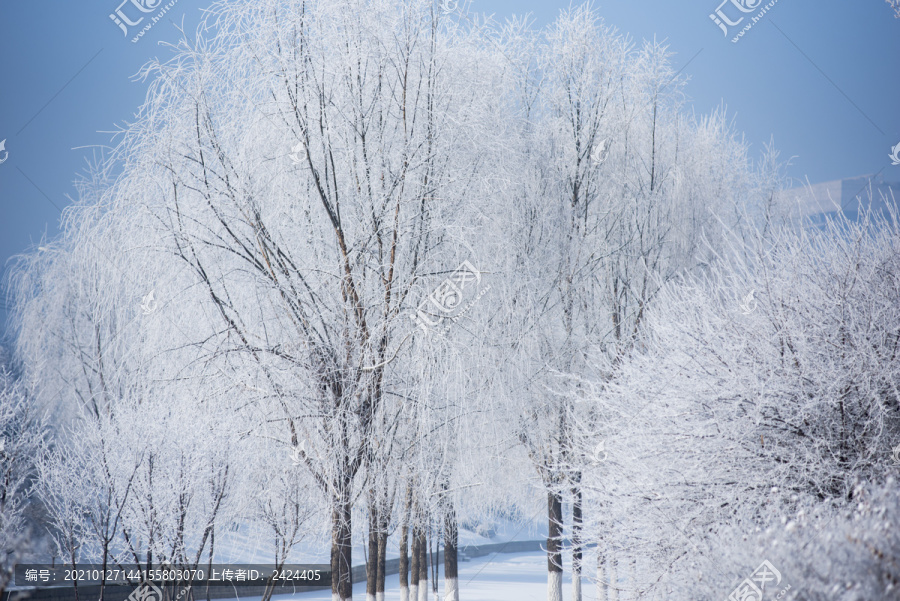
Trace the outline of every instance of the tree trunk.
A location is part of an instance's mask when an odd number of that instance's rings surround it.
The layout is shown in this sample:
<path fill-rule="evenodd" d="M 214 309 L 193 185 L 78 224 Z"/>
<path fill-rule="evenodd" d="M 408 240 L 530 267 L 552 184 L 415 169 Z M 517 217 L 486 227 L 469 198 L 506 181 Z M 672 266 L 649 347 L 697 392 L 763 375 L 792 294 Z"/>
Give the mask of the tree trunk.
<path fill-rule="evenodd" d="M 332 540 L 331 559 L 332 581 L 332 601 L 348 601 L 352 599 L 352 574 L 351 570 L 352 552 L 352 521 L 349 482 L 344 482 L 332 509 Z"/>
<path fill-rule="evenodd" d="M 387 528 L 382 522 L 382 526 L 378 533 L 378 542 L 377 547 L 378 555 L 376 581 L 376 601 L 384 601 L 385 597 L 386 555 L 388 536 Z"/>
<path fill-rule="evenodd" d="M 582 492 L 580 486 L 580 473 L 575 476 L 575 486 L 573 487 L 572 554 L 572 601 L 582 601 L 581 579 L 583 552 L 581 538 L 583 515 L 583 509 Z"/>
<path fill-rule="evenodd" d="M 560 494 L 553 492 L 548 492 L 548 509 L 549 529 L 547 543 L 548 571 L 548 601 L 562 601 L 562 556 L 561 552 L 563 527 L 562 504 Z"/>
<path fill-rule="evenodd" d="M 71 560 L 72 570 L 77 572 L 76 553 L 76 549 L 73 545 L 72 547 L 70 547 Z M 73 579 L 73 587 L 74 591 L 75 601 L 79 601 L 79 596 L 77 584 L 77 579 Z"/>
<path fill-rule="evenodd" d="M 378 524 L 377 511 L 374 502 L 370 502 L 369 511 L 369 521 L 368 546 L 366 568 L 366 601 L 375 601 L 377 578 L 378 554 Z"/>
<path fill-rule="evenodd" d="M 409 525 L 411 512 L 412 496 L 412 486 L 408 483 L 401 524 L 399 571 L 400 601 L 410 601 L 408 576 L 409 576 L 408 540 L 409 536 Z"/>
<path fill-rule="evenodd" d="M 439 587 L 439 574 L 438 557 L 435 555 L 440 553 L 436 546 L 440 544 L 439 537 L 433 536 L 431 540 L 430 551 L 430 560 L 432 567 L 432 589 L 434 601 L 440 601 L 438 589 Z"/>
<path fill-rule="evenodd" d="M 458 528 L 454 505 L 452 501 L 447 498 L 444 522 L 444 565 L 445 587 L 444 601 L 459 601 L 458 570 Z"/>
<path fill-rule="evenodd" d="M 404 517 L 404 521 L 401 527 L 399 567 L 400 601 L 409 601 L 409 571 L 408 542 L 409 531 L 408 518 L 408 512 Z"/>
<path fill-rule="evenodd" d="M 419 563 L 418 601 L 428 601 L 428 551 L 426 534 L 424 529 L 420 529 L 419 532 L 420 541 L 418 546 L 421 557 Z"/>
<path fill-rule="evenodd" d="M 215 528 L 211 529 L 210 544 L 210 549 L 208 567 L 208 574 L 212 574 L 212 563 L 214 554 L 215 534 Z M 210 601 L 210 594 L 209 585 L 207 581 L 206 592 L 206 597 L 207 601 Z"/>
<path fill-rule="evenodd" d="M 421 555 L 420 550 L 420 540 L 418 527 L 414 526 L 412 532 L 411 564 L 409 594 L 409 601 L 418 601 L 418 590 L 420 566 Z"/>

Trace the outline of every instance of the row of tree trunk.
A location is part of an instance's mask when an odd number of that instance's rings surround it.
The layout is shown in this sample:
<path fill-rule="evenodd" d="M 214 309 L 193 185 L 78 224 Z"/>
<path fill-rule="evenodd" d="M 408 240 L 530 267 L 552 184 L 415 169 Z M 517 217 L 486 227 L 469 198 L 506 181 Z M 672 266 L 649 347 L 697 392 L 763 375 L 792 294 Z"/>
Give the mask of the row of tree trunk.
<path fill-rule="evenodd" d="M 399 580 L 402 601 L 428 601 L 429 558 L 428 535 L 425 528 L 419 525 L 423 520 L 417 520 L 415 524 L 410 524 L 408 503 L 400 534 Z M 366 601 L 385 601 L 386 558 L 388 535 L 388 525 L 382 515 L 370 507 L 366 568 Z M 458 523 L 453 503 L 449 499 L 445 501 L 443 515 L 443 552 L 445 587 L 444 596 L 445 601 L 459 601 L 458 564 Z M 338 599 L 350 599 L 352 594 L 352 580 L 349 573 L 350 556 L 348 540 L 342 545 L 333 545 L 332 566 L 335 576 L 332 589 Z M 437 567 L 432 563 L 432 591 L 437 598 Z M 349 537 L 350 528 L 346 528 L 345 534 Z"/>

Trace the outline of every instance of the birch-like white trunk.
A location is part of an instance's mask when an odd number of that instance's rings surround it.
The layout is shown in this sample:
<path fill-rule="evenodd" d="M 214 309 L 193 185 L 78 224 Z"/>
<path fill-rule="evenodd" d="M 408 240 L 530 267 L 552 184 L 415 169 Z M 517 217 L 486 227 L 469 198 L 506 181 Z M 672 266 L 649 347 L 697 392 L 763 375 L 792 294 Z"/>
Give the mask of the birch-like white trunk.
<path fill-rule="evenodd" d="M 459 589 L 458 578 L 452 577 L 454 578 L 445 578 L 445 590 L 444 601 L 459 601 Z"/>
<path fill-rule="evenodd" d="M 553 571 L 548 573 L 548 601 L 562 601 L 562 572 Z"/>

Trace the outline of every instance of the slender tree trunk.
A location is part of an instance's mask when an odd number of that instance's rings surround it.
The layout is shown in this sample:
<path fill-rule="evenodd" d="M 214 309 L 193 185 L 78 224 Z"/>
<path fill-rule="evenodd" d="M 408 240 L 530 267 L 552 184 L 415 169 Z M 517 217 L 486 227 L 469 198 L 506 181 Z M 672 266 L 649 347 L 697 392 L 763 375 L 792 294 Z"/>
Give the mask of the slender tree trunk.
<path fill-rule="evenodd" d="M 459 601 L 458 568 L 458 527 L 455 508 L 451 499 L 445 499 L 446 507 L 444 521 L 444 566 L 445 588 L 444 601 Z"/>
<path fill-rule="evenodd" d="M 76 555 L 75 547 L 74 546 L 70 548 L 71 563 L 73 571 L 77 570 Z M 77 579 L 72 579 L 73 587 L 74 591 L 75 601 L 79 601 L 79 595 L 78 590 Z"/>
<path fill-rule="evenodd" d="M 376 601 L 384 601 L 385 597 L 386 558 L 386 553 L 388 537 L 387 525 L 382 522 L 378 535 L 378 546 L 377 544 L 378 556 L 376 582 Z"/>
<path fill-rule="evenodd" d="M 562 556 L 561 552 L 563 527 L 562 504 L 560 494 L 553 492 L 548 492 L 548 509 L 549 529 L 547 543 L 548 571 L 548 601 L 562 601 Z"/>
<path fill-rule="evenodd" d="M 212 574 L 212 565 L 214 553 L 215 535 L 215 528 L 211 529 L 210 542 L 210 549 L 208 566 L 208 570 L 207 574 Z M 207 581 L 206 592 L 206 597 L 207 601 L 210 601 L 210 595 L 209 584 Z"/>
<path fill-rule="evenodd" d="M 582 491 L 580 485 L 580 474 L 576 474 L 575 479 L 575 486 L 573 487 L 572 552 L 572 601 L 582 601 L 581 579 L 583 552 L 581 537 L 583 517 L 583 508 Z"/>
<path fill-rule="evenodd" d="M 408 516 L 408 511 L 404 516 L 404 520 L 401 526 L 399 567 L 399 575 L 400 597 L 400 601 L 409 601 L 409 571 L 408 542 L 409 533 Z"/>
<path fill-rule="evenodd" d="M 352 522 L 349 478 L 341 482 L 342 490 L 338 491 L 338 497 L 335 501 L 332 511 L 332 541 L 331 558 L 332 580 L 332 601 L 348 601 L 352 599 L 352 574 L 351 570 L 352 552 Z"/>
<path fill-rule="evenodd" d="M 99 601 L 104 601 L 104 595 L 106 580 L 105 576 L 107 572 L 109 545 L 108 539 L 104 537 L 103 543 L 101 580 L 99 597 Z M 0 598 L 2 598 L 2 591 L 0 591 Z"/>
<path fill-rule="evenodd" d="M 409 577 L 409 559 L 408 555 L 409 541 L 409 525 L 411 513 L 412 499 L 412 486 L 408 481 L 401 522 L 400 556 L 399 563 L 399 580 L 401 601 L 410 601 L 408 575 Z"/>
<path fill-rule="evenodd" d="M 375 601 L 377 581 L 378 551 L 378 520 L 377 511 L 374 501 L 370 500 L 369 509 L 369 523 L 367 560 L 366 565 L 366 601 Z"/>
<path fill-rule="evenodd" d="M 421 557 L 419 563 L 418 601 L 428 601 L 428 551 L 426 534 L 424 529 L 420 529 L 419 532 L 420 541 L 418 546 Z"/>
<path fill-rule="evenodd" d="M 430 553 L 430 559 L 432 567 L 432 589 L 434 601 L 440 601 L 438 589 L 439 587 L 439 564 L 437 554 L 439 555 L 440 552 L 437 547 L 440 544 L 439 539 L 436 535 L 431 538 Z"/>
<path fill-rule="evenodd" d="M 420 548 L 420 540 L 418 527 L 414 526 L 412 530 L 411 561 L 410 581 L 409 592 L 409 601 L 418 601 L 418 591 L 420 564 L 421 557 Z"/>

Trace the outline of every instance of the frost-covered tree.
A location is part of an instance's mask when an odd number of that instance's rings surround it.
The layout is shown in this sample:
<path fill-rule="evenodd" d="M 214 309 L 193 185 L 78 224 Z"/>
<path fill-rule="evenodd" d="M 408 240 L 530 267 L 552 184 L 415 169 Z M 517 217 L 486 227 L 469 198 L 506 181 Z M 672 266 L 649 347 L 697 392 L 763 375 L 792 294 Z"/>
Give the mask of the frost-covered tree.
<path fill-rule="evenodd" d="M 674 574 L 687 572 L 691 562 L 718 546 L 709 541 L 722 533 L 723 524 L 738 523 L 762 529 L 772 526 L 779 511 L 788 516 L 804 498 L 845 504 L 859 481 L 880 481 L 895 468 L 890 453 L 900 438 L 897 348 L 900 333 L 898 231 L 896 217 L 864 213 L 859 223 L 839 215 L 820 230 L 784 226 L 746 238 L 737 236 L 708 272 L 674 282 L 663 290 L 649 316 L 641 350 L 630 355 L 616 380 L 597 393 L 614 435 L 608 441 L 609 460 L 593 470 L 588 487 L 593 502 L 609 507 L 615 532 L 632 547 L 642 549 L 641 594 L 665 596 Z"/>
<path fill-rule="evenodd" d="M 483 175 L 479 140 L 489 140 L 495 107 L 490 64 L 465 37 L 442 25 L 429 2 L 325 1 L 311 3 L 274 0 L 266 2 L 221 2 L 212 7 L 201 41 L 181 44 L 174 59 L 147 69 L 154 79 L 140 120 L 126 132 L 121 155 L 129 157 L 110 202 L 110 214 L 123 221 L 137 203 L 146 236 L 156 236 L 189 271 L 197 289 L 206 293 L 204 358 L 257 392 L 249 397 L 267 431 L 293 452 L 329 501 L 331 511 L 333 596 L 349 599 L 353 502 L 367 463 L 380 470 L 375 443 L 390 449 L 389 418 L 401 404 L 387 395 L 403 357 L 402 343 L 415 327 L 408 318 L 420 278 L 449 264 L 442 252 L 446 231 L 466 224 L 459 216 Z"/>
<path fill-rule="evenodd" d="M 35 533 L 30 532 L 25 517 L 26 507 L 32 496 L 33 489 L 31 485 L 35 469 L 34 462 L 46 433 L 46 420 L 34 405 L 34 401 L 21 381 L 14 376 L 6 362 L 6 353 L 0 348 L 0 596 L 12 581 L 14 567 L 28 550 Z"/>
<path fill-rule="evenodd" d="M 842 475 L 873 456 L 860 451 L 889 423 L 860 405 L 878 357 L 861 366 L 846 360 L 841 418 L 802 396 L 823 365 L 804 335 L 826 336 L 804 321 L 839 318 L 790 296 L 842 292 L 837 277 L 797 255 L 819 238 L 790 238 L 765 202 L 754 208 L 766 225 L 755 239 L 740 210 L 776 181 L 753 182 L 742 145 L 721 112 L 696 120 L 683 114 L 679 81 L 661 44 L 633 45 L 585 7 L 567 10 L 543 33 L 516 19 L 502 27 L 475 19 L 457 22 L 424 0 L 221 0 L 211 7 L 197 37 L 177 44 L 169 61 L 148 64 L 149 93 L 134 122 L 124 128 L 114 154 L 79 184 L 80 198 L 65 215 L 62 238 L 21 260 L 15 275 L 17 350 L 38 406 L 55 409 L 58 429 L 41 454 L 37 477 L 60 554 L 70 561 L 198 564 L 214 561 L 234 531 L 253 526 L 274 542 L 275 565 L 287 561 L 311 525 L 330 541 L 333 599 L 351 598 L 351 541 L 366 540 L 367 599 L 381 601 L 389 536 L 399 529 L 402 599 L 424 601 L 439 585 L 427 551 L 444 542 L 447 597 L 456 601 L 455 548 L 459 521 L 547 503 L 548 599 L 562 599 L 562 541 L 572 540 L 573 598 L 580 601 L 584 542 L 596 544 L 599 569 L 622 567 L 633 593 L 636 576 L 654 574 L 683 560 L 676 536 L 660 541 L 659 528 L 713 527 L 749 493 L 730 484 L 734 473 L 699 461 L 699 448 L 718 458 L 729 446 L 711 434 L 704 403 L 725 391 L 742 397 L 714 405 L 728 442 L 747 429 L 747 386 L 769 368 L 778 387 L 752 422 L 770 461 L 805 453 L 806 495 L 831 495 L 847 489 Z M 770 304 L 752 334 L 781 342 L 782 363 L 764 343 L 715 317 L 748 284 Z M 882 313 L 846 313 L 848 333 L 863 320 L 884 324 L 888 284 L 865 301 Z M 775 401 L 790 397 L 804 407 L 797 421 L 779 424 Z M 827 265 L 840 266 L 843 254 L 873 250 L 822 243 Z M 727 490 L 728 510 L 717 509 L 700 481 Z M 601 594 L 617 592 L 621 579 L 600 577 Z M 809 448 L 794 435 L 801 425 L 818 436 Z M 803 481 L 780 464 L 769 479 Z M 876 345 L 874 327 L 847 344 Z M 744 348 L 758 349 L 758 365 L 745 364 Z M 572 507 L 571 532 L 563 532 L 565 505 Z M 645 497 L 651 484 L 672 498 Z M 839 429 L 843 442 L 821 442 Z"/>
<path fill-rule="evenodd" d="M 548 498 L 548 599 L 560 599 L 562 578 L 563 503 L 569 497 L 572 506 L 573 594 L 581 598 L 582 469 L 588 459 L 572 442 L 584 425 L 597 418 L 595 409 L 576 400 L 583 397 L 579 377 L 611 378 L 621 359 L 633 347 L 646 312 L 662 284 L 705 259 L 702 237 L 715 238 L 719 221 L 735 211 L 733 205 L 742 200 L 749 176 L 742 145 L 733 140 L 721 113 L 695 122 L 681 114 L 680 95 L 683 84 L 671 68 L 667 51 L 660 44 L 646 43 L 638 50 L 587 7 L 565 11 L 539 41 L 523 27 L 510 28 L 508 35 L 518 61 L 512 68 L 519 74 L 513 101 L 521 113 L 518 179 L 506 210 L 512 216 L 507 234 L 510 283 L 505 293 L 509 300 L 511 351 L 516 357 L 508 387 L 520 438 L 540 476 Z M 604 365 L 598 373 L 588 354 L 600 348 Z"/>
<path fill-rule="evenodd" d="M 238 414 L 217 404 L 229 391 L 190 342 L 199 322 L 179 303 L 167 303 L 168 290 L 155 296 L 151 283 L 165 276 L 177 290 L 178 274 L 165 273 L 166 261 L 153 251 L 153 239 L 133 235 L 132 221 L 115 221 L 107 203 L 112 185 L 108 176 L 109 162 L 100 162 L 78 183 L 79 199 L 65 214 L 61 239 L 22 259 L 15 271 L 17 349 L 25 376 L 35 380 L 34 403 L 53 411 L 55 430 L 39 454 L 37 487 L 50 519 L 49 526 L 59 554 L 66 562 L 126 563 L 197 565 L 201 555 L 211 555 L 216 520 L 236 505 L 220 503 L 243 479 L 232 461 L 240 455 Z M 135 250 L 130 242 L 142 239 Z"/>

